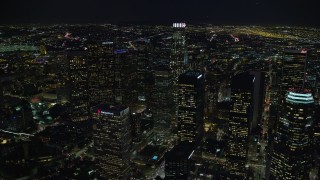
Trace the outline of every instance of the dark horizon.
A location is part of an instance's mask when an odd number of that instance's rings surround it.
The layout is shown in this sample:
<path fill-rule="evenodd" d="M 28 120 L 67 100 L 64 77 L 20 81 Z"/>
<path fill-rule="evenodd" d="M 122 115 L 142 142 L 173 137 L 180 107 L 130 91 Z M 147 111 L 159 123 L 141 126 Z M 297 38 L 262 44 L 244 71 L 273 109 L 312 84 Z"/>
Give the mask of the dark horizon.
<path fill-rule="evenodd" d="M 0 24 L 43 24 L 59 24 L 68 23 L 73 24 L 100 23 L 123 24 L 170 24 L 174 22 L 185 22 L 189 24 L 199 24 L 204 23 L 220 25 L 276 25 L 305 26 L 320 27 L 319 16 L 317 12 L 318 2 L 314 0 L 310 0 L 304 3 L 286 0 L 280 2 L 263 0 L 250 0 L 245 2 L 241 2 L 232 0 L 224 1 L 221 0 L 213 2 L 206 0 L 200 2 L 176 0 L 173 1 L 165 0 L 161 2 L 156 0 L 151 3 L 145 0 L 132 2 L 127 0 L 119 1 L 112 0 L 107 2 L 96 0 L 88 2 L 80 1 L 72 1 L 64 2 L 60 0 L 43 2 L 38 0 L 27 2 L 16 0 L 8 2 L 2 2 L 2 7 L 6 7 L 0 13 Z"/>
<path fill-rule="evenodd" d="M 16 26 L 45 25 L 49 26 L 60 25 L 72 26 L 77 25 L 81 26 L 94 25 L 106 25 L 129 26 L 137 26 L 135 25 L 142 26 L 166 26 L 170 27 L 174 23 L 186 23 L 187 27 L 190 26 L 205 25 L 209 25 L 221 27 L 226 26 L 246 26 L 250 27 L 254 26 L 269 27 L 289 27 L 304 28 L 302 27 L 309 28 L 320 28 L 320 24 L 306 24 L 298 23 L 294 24 L 276 23 L 223 23 L 201 22 L 180 21 L 160 22 L 150 22 L 146 21 L 132 22 L 128 21 L 118 22 L 113 22 L 101 21 L 97 22 L 89 21 L 84 22 L 74 21 L 67 21 L 61 22 L 55 21 L 57 22 L 18 22 L 4 23 L 0 24 L 0 26 Z"/>

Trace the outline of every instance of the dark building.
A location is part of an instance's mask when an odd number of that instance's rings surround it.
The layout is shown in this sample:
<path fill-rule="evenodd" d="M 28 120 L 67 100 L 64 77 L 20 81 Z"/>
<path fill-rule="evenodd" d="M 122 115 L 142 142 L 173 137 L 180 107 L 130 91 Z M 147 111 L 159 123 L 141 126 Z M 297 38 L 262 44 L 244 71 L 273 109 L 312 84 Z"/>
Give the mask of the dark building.
<path fill-rule="evenodd" d="M 168 152 L 166 153 L 165 158 L 165 179 L 172 180 L 170 179 L 179 180 L 183 180 L 188 179 L 189 176 L 191 171 L 193 171 L 194 167 L 194 162 L 191 158 L 195 150 L 195 146 L 193 143 L 183 142 L 178 145 L 177 145 L 172 149 Z"/>
<path fill-rule="evenodd" d="M 170 125 L 173 125 L 173 121 L 175 114 L 175 110 L 176 110 L 175 106 L 174 99 L 172 98 L 174 94 L 174 78 L 170 68 L 164 65 L 163 66 L 159 66 L 155 68 L 155 88 L 152 99 L 154 100 L 152 110 L 154 117 L 155 124 L 155 128 L 161 129 L 165 129 L 169 130 L 170 129 Z"/>
<path fill-rule="evenodd" d="M 250 124 L 251 129 L 251 133 L 258 134 L 260 133 L 260 127 L 262 126 L 262 122 L 261 121 L 263 109 L 264 95 L 265 75 L 265 73 L 264 72 L 256 71 L 251 71 L 250 74 L 254 76 L 254 80 L 253 82 L 254 84 L 252 108 L 253 112 L 252 113 L 252 120 Z"/>
<path fill-rule="evenodd" d="M 109 67 L 109 74 L 108 78 L 111 82 L 110 83 L 110 90 L 113 91 L 115 100 L 116 103 L 125 104 L 131 107 L 133 103 L 137 98 L 137 96 L 133 91 L 133 87 L 135 86 L 136 72 L 136 66 L 133 65 L 134 55 L 127 49 L 116 49 L 115 48 L 114 53 L 115 58 L 113 62 L 110 62 Z"/>
<path fill-rule="evenodd" d="M 137 143 L 141 141 L 142 135 L 142 131 L 141 124 L 142 114 L 145 109 L 143 111 L 139 112 L 138 111 L 132 112 L 130 117 L 131 119 L 131 127 L 132 137 L 132 141 L 133 143 Z"/>
<path fill-rule="evenodd" d="M 219 100 L 219 93 L 221 94 L 220 97 L 223 95 L 219 92 L 219 89 L 224 85 L 225 75 L 226 75 L 222 68 L 216 63 L 212 63 L 205 67 L 206 71 L 206 79 L 205 83 L 206 87 L 206 112 L 208 113 L 212 113 L 215 109 L 216 111 L 216 106 Z"/>
<path fill-rule="evenodd" d="M 229 118 L 229 127 L 227 141 L 227 148 L 225 152 L 228 164 L 229 173 L 241 177 L 245 176 L 245 164 L 247 160 L 247 157 L 249 142 L 250 122 L 252 121 L 252 110 L 253 94 L 254 76 L 249 74 L 243 73 L 245 74 L 239 74 L 232 78 L 231 85 L 231 102 Z"/>
<path fill-rule="evenodd" d="M 198 71 L 187 71 L 179 76 L 178 87 L 178 136 L 181 141 L 188 141 L 193 142 L 200 138 L 203 132 L 204 100 L 204 78 L 202 73 Z"/>
<path fill-rule="evenodd" d="M 312 137 L 313 133 L 312 129 L 314 118 L 314 100 L 312 95 L 310 92 L 291 89 L 286 95 L 286 100 L 282 108 L 281 114 L 277 126 L 277 130 L 273 140 L 274 141 L 273 150 L 271 154 L 271 166 L 270 179 L 309 179 L 309 174 L 312 164 Z"/>
<path fill-rule="evenodd" d="M 153 49 L 150 43 L 150 39 L 144 38 L 140 38 L 132 42 L 132 46 L 134 50 L 133 64 L 136 68 L 135 75 L 135 77 L 132 89 L 134 93 L 133 94 L 133 98 L 139 102 L 141 104 L 143 104 L 149 107 L 152 103 L 153 101 L 152 97 L 153 93 L 153 89 L 154 81 L 152 65 L 154 56 Z"/>
<path fill-rule="evenodd" d="M 110 179 L 111 178 L 121 179 L 125 179 L 129 177 L 130 173 L 130 149 L 132 144 L 130 120 L 129 115 L 129 108 L 124 106 L 113 106 L 111 105 L 103 104 L 98 106 L 96 110 L 93 114 L 96 126 L 94 129 L 94 139 L 96 160 L 96 164 L 99 169 L 99 173 L 102 178 Z"/>

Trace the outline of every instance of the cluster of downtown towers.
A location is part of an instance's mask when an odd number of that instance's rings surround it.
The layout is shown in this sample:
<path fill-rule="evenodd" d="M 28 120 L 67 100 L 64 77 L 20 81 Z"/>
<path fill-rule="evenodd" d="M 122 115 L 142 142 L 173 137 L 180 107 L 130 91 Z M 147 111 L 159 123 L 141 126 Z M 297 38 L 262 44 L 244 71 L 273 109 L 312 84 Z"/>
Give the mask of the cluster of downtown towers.
<path fill-rule="evenodd" d="M 59 36 L 55 43 L 44 39 L 40 46 L 39 52 L 34 59 L 16 64 L 4 60 L 0 61 L 2 69 L 1 107 L 5 106 L 4 97 L 16 95 L 7 86 L 13 87 L 8 83 L 19 76 L 12 75 L 13 68 L 36 67 L 33 75 L 58 77 L 54 86 L 57 95 L 54 103 L 66 107 L 66 113 L 72 122 L 93 121 L 92 128 L 93 153 L 97 176 L 102 179 L 127 179 L 133 175 L 132 154 L 145 146 L 144 142 L 149 143 L 151 133 L 154 143 L 167 148 L 167 154 L 160 158 L 164 159 L 166 179 L 210 178 L 221 179 L 257 179 L 261 178 L 274 179 L 308 179 L 313 169 L 317 168 L 316 158 L 318 154 L 319 142 L 319 73 L 315 70 L 319 51 L 306 49 L 299 44 L 283 45 L 267 59 L 259 60 L 250 57 L 246 49 L 247 37 L 237 37 L 228 33 L 223 35 L 212 33 L 207 37 L 197 36 L 197 27 L 186 27 L 182 22 L 164 30 L 160 26 L 151 33 L 137 32 L 138 37 L 129 34 L 136 30 L 132 27 L 122 28 L 110 25 L 100 26 L 106 29 L 115 29 L 113 33 L 94 36 L 94 27 L 70 26 L 76 33 L 69 31 Z M 200 167 L 206 157 L 222 167 L 215 171 L 205 170 Z M 2 130 L 23 130 L 21 123 L 11 124 L 2 120 Z M 219 146 L 213 154 L 201 146 L 211 137 L 216 143 L 211 146 Z M 256 166 L 262 166 L 263 177 L 258 177 Z M 256 154 L 264 156 L 257 162 L 252 162 L 252 155 L 256 159 Z M 232 58 L 221 58 L 227 53 L 233 53 Z M 260 46 L 263 40 L 257 40 L 253 46 Z M 27 53 L 20 50 L 17 54 L 25 57 Z M 220 48 L 219 52 L 211 54 L 215 49 L 209 46 Z M 32 95 L 31 103 L 38 100 Z M 30 78 L 28 82 L 37 80 Z M 242 60 L 243 53 L 247 53 Z"/>

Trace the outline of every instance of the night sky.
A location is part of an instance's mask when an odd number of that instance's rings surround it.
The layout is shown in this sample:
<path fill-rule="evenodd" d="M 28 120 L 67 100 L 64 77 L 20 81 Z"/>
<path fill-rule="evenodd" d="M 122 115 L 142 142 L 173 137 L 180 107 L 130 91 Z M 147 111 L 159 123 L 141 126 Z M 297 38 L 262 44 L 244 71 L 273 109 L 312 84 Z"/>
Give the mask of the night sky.
<path fill-rule="evenodd" d="M 0 14 L 0 24 L 15 23 L 124 23 L 163 24 L 175 22 L 200 23 L 225 24 L 235 24 L 246 25 L 250 24 L 265 25 L 299 25 L 320 26 L 320 21 L 319 0 L 217 0 L 123 0 L 48 0 L 8 0 L 5 2 L 1 0 L 0 5 L 1 9 Z"/>

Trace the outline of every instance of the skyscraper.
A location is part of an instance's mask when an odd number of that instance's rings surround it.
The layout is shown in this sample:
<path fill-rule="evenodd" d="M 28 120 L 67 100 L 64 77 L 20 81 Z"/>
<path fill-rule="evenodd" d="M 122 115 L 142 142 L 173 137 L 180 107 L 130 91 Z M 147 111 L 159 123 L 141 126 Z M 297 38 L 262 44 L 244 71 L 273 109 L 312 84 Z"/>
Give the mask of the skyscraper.
<path fill-rule="evenodd" d="M 172 98 L 174 91 L 174 82 L 173 75 L 170 68 L 164 65 L 155 68 L 155 88 L 152 99 L 154 100 L 152 111 L 154 115 L 155 127 L 156 128 L 163 128 L 169 130 L 170 126 L 173 122 L 172 121 L 174 117 L 175 113 L 175 106 L 174 99 Z"/>
<path fill-rule="evenodd" d="M 110 62 L 109 67 L 109 72 L 110 76 L 108 76 L 111 82 L 110 91 L 111 89 L 114 93 L 115 101 L 116 103 L 125 104 L 131 106 L 133 102 L 133 100 L 137 98 L 135 95 L 133 98 L 133 86 L 135 82 L 134 81 L 136 77 L 136 65 L 135 67 L 133 63 L 134 55 L 127 49 L 116 49 L 115 48 L 114 53 L 115 58 L 113 62 Z"/>
<path fill-rule="evenodd" d="M 180 75 L 185 72 L 187 65 L 188 58 L 187 54 L 186 37 L 186 24 L 184 23 L 173 23 L 173 33 L 172 38 L 173 42 L 171 50 L 170 64 L 169 64 L 171 69 L 174 81 L 173 80 L 174 86 L 173 98 L 175 103 L 176 105 L 178 101 L 178 80 Z M 178 113 L 178 111 L 177 106 L 175 106 L 176 110 L 176 117 Z"/>
<path fill-rule="evenodd" d="M 195 147 L 194 143 L 184 142 L 183 142 L 176 146 L 168 152 L 166 153 L 165 158 L 165 178 L 168 179 L 188 179 L 189 176 L 194 167 L 194 162 L 191 157 L 192 157 L 193 153 L 194 153 Z"/>
<path fill-rule="evenodd" d="M 263 72 L 255 71 L 251 71 L 250 74 L 254 76 L 254 85 L 252 107 L 252 120 L 250 123 L 250 130 L 252 133 L 259 134 L 259 125 L 261 128 L 262 124 L 261 119 L 262 118 L 263 104 L 264 92 L 264 88 L 265 82 L 264 84 L 265 77 L 265 73 Z"/>
<path fill-rule="evenodd" d="M 68 74 L 70 89 L 69 100 L 71 104 L 71 109 L 70 115 L 71 113 L 71 119 L 74 121 L 80 121 L 87 120 L 89 112 L 89 108 L 88 99 L 89 101 L 88 92 L 88 64 L 85 54 L 86 56 L 86 51 L 82 50 L 79 50 L 75 51 L 68 51 L 67 53 L 67 57 L 69 64 Z"/>
<path fill-rule="evenodd" d="M 185 69 L 186 71 L 186 66 L 188 62 L 187 48 L 186 43 L 186 36 L 185 32 L 186 28 L 186 24 L 184 23 L 174 23 L 173 26 L 174 30 L 173 35 L 173 43 L 171 59 L 170 66 L 171 68 L 174 72 L 174 77 L 178 78 L 180 74 L 184 73 Z"/>
<path fill-rule="evenodd" d="M 187 71 L 179 76 L 178 87 L 178 136 L 181 141 L 188 141 L 193 142 L 197 140 L 201 135 L 203 131 L 204 102 L 204 77 L 202 73 L 198 71 Z"/>
<path fill-rule="evenodd" d="M 131 134 L 131 126 L 129 116 L 129 108 L 124 106 L 115 106 L 104 104 L 98 106 L 95 112 L 93 113 L 96 126 L 94 129 L 94 137 L 96 160 L 96 164 L 99 169 L 99 173 L 102 178 L 111 179 L 113 178 L 118 179 L 125 179 L 129 177 L 130 173 L 130 150 L 132 141 Z"/>
<path fill-rule="evenodd" d="M 314 118 L 314 100 L 312 94 L 305 90 L 290 89 L 287 93 L 285 98 L 285 102 L 282 109 L 276 132 L 274 139 L 273 151 L 271 154 L 271 171 L 270 175 L 271 179 L 309 179 L 309 174 L 312 163 L 312 129 Z"/>
<path fill-rule="evenodd" d="M 227 143 L 226 156 L 228 164 L 228 169 L 230 174 L 238 176 L 242 178 L 245 174 L 245 164 L 247 160 L 248 147 L 249 139 L 249 124 L 252 119 L 252 109 L 254 77 L 255 76 L 245 73 L 237 75 L 232 79 L 231 84 L 231 107 L 229 117 L 229 128 L 228 132 Z"/>
<path fill-rule="evenodd" d="M 113 42 L 106 41 L 98 43 L 88 43 L 88 82 L 88 88 L 90 96 L 89 97 L 90 106 L 92 107 L 101 103 L 112 102 L 114 97 L 110 87 L 111 83 L 109 82 L 111 77 L 109 73 L 110 73 L 109 65 L 113 62 L 114 57 L 113 56 Z"/>
<path fill-rule="evenodd" d="M 284 55 L 282 61 L 282 81 L 281 85 L 282 93 L 282 98 L 284 97 L 286 93 L 289 88 L 301 88 L 303 89 L 305 85 L 306 72 L 307 50 L 301 49 L 303 50 L 290 50 L 288 49 L 284 51 Z"/>

